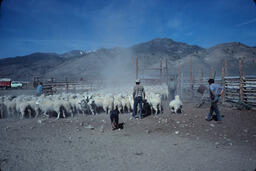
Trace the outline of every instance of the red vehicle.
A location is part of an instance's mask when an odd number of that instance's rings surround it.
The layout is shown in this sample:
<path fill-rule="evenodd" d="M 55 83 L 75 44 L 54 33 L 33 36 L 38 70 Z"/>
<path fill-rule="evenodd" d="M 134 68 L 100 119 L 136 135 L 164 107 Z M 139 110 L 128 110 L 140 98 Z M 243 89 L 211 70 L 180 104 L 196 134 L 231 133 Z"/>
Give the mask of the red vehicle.
<path fill-rule="evenodd" d="M 6 89 L 11 87 L 11 79 L 7 78 L 0 78 L 0 88 L 2 88 Z"/>

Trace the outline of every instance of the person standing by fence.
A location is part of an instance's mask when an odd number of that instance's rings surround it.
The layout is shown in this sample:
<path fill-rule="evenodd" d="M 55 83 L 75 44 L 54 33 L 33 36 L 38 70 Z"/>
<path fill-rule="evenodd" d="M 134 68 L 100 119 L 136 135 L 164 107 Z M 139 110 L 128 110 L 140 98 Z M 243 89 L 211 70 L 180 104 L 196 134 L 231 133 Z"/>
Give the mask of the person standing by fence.
<path fill-rule="evenodd" d="M 212 116 L 213 112 L 215 112 L 217 116 L 217 120 L 220 124 L 222 119 L 218 108 L 217 102 L 218 104 L 219 97 L 223 94 L 224 90 L 223 92 L 223 87 L 219 85 L 215 84 L 214 83 L 214 79 L 209 79 L 208 81 L 209 85 L 209 89 L 210 95 L 211 105 L 209 113 L 207 119 L 206 117 L 206 121 L 211 121 L 213 119 Z"/>
<path fill-rule="evenodd" d="M 172 77 L 171 76 L 168 87 L 169 93 L 169 99 L 170 101 L 174 100 L 176 90 L 177 84 L 176 80 Z"/>
<path fill-rule="evenodd" d="M 139 103 L 139 117 L 141 120 L 142 116 L 142 103 L 145 98 L 145 93 L 144 88 L 141 84 L 140 86 L 140 81 L 138 78 L 136 81 L 136 84 L 133 89 L 133 97 L 134 101 L 133 114 L 131 115 L 135 118 L 136 113 L 137 115 L 137 106 Z"/>
<path fill-rule="evenodd" d="M 39 82 L 39 83 L 36 90 L 36 96 L 40 96 L 42 93 L 42 87 L 43 89 L 42 84 L 42 82 Z"/>

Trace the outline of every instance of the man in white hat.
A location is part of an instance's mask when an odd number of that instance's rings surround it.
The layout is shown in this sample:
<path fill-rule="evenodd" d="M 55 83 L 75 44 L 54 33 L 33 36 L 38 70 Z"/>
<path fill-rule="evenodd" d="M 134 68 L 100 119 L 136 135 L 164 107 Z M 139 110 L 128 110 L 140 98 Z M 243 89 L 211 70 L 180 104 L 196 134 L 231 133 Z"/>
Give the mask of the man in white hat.
<path fill-rule="evenodd" d="M 133 91 L 133 95 L 134 103 L 133 112 L 132 116 L 135 118 L 136 113 L 137 115 L 137 106 L 139 103 L 139 109 L 140 107 L 139 113 L 139 117 L 141 120 L 142 116 L 142 103 L 144 98 L 145 100 L 145 95 L 144 88 L 141 84 L 140 86 L 140 81 L 138 78 L 136 81 L 136 85 L 134 87 Z"/>

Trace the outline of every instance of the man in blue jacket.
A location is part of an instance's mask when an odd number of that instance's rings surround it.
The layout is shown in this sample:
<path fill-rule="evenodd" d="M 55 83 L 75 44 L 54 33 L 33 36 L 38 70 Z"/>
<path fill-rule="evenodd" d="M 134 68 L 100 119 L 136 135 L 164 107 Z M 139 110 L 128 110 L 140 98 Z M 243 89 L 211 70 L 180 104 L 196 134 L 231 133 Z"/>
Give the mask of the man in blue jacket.
<path fill-rule="evenodd" d="M 210 94 L 211 104 L 210 111 L 206 120 L 209 121 L 213 120 L 212 119 L 212 115 L 214 111 L 215 112 L 217 116 L 218 121 L 221 121 L 222 120 L 218 107 L 217 103 L 218 103 L 219 98 L 223 93 L 223 87 L 219 85 L 215 84 L 214 83 L 214 79 L 210 79 L 208 80 L 209 86 L 209 90 Z"/>
<path fill-rule="evenodd" d="M 42 92 L 42 83 L 40 81 L 39 83 L 36 90 L 36 96 L 40 96 Z"/>

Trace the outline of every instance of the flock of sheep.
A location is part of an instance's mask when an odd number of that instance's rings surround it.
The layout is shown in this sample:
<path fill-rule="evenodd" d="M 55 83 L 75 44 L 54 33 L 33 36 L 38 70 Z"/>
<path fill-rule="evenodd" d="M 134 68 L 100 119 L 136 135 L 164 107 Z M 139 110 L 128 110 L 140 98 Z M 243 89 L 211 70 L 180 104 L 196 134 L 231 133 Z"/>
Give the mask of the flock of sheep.
<path fill-rule="evenodd" d="M 40 115 L 55 116 L 59 119 L 61 117 L 73 116 L 76 114 L 90 114 L 95 115 L 103 112 L 108 113 L 112 110 L 117 110 L 121 113 L 129 113 L 133 111 L 133 102 L 132 93 L 129 89 L 125 89 L 119 90 L 115 89 L 114 94 L 112 90 L 105 89 L 94 92 L 87 92 L 79 94 L 59 94 L 48 96 L 41 95 L 40 97 L 30 95 L 12 96 L 2 96 L 0 100 L 0 118 L 15 117 L 23 118 L 30 117 L 36 117 Z M 163 112 L 163 101 L 167 99 L 168 94 L 167 87 L 163 86 L 146 86 L 145 89 L 146 95 L 146 99 L 144 103 L 144 109 L 146 106 L 151 114 L 157 114 Z M 179 112 L 179 109 L 181 109 L 182 104 L 177 95 L 174 101 L 170 102 L 170 107 L 173 112 Z"/>

